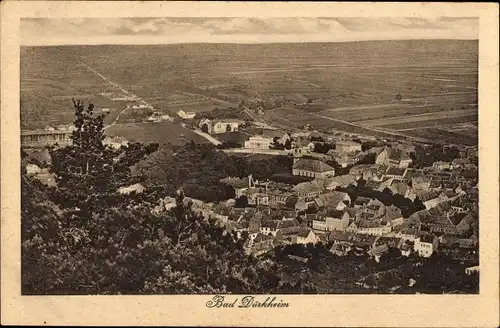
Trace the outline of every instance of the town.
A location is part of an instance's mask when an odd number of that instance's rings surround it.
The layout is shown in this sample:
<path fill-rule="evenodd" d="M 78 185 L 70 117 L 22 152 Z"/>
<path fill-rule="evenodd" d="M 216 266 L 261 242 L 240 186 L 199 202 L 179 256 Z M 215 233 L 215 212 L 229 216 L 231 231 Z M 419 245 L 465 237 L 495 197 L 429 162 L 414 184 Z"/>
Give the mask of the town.
<path fill-rule="evenodd" d="M 283 156 L 290 158 L 292 165 L 288 172 L 280 172 L 281 179 L 258 180 L 249 172 L 220 179 L 220 183 L 233 191 L 234 197 L 213 202 L 191 198 L 193 209 L 206 218 L 216 219 L 226 230 L 244 241 L 245 253 L 259 258 L 279 247 L 290 245 L 321 244 L 337 257 L 344 257 L 353 254 L 368 257 L 377 262 L 386 254 L 395 251 L 402 257 L 430 258 L 434 254 L 444 255 L 465 265 L 465 275 L 479 271 L 478 214 L 478 148 L 456 144 L 435 144 L 351 134 L 339 131 L 331 134 L 321 133 L 306 124 L 302 130 L 287 131 L 267 125 L 262 129 L 263 122 L 251 122 L 235 119 L 217 119 L 197 118 L 195 113 L 180 111 L 175 119 L 165 114 L 155 113 L 153 118 L 148 119 L 151 123 L 167 120 L 191 129 L 214 144 L 215 150 L 231 156 Z M 47 166 L 35 163 L 51 163 L 47 147 L 70 145 L 74 126 L 59 126 L 37 131 L 23 132 L 21 142 L 30 159 L 24 163 L 28 175 L 36 178 L 48 185 L 57 186 L 56 179 Z M 256 131 L 240 144 L 221 142 L 217 139 L 219 134 L 244 130 L 250 126 Z M 161 199 L 150 211 L 156 214 L 164 213 L 175 207 L 176 198 L 170 195 Z M 130 142 L 122 137 L 107 137 L 102 143 L 114 149 L 127 148 Z M 116 190 L 121 194 L 142 193 L 147 187 L 139 182 Z M 291 254 L 288 258 L 297 261 L 307 262 L 309 258 Z"/>

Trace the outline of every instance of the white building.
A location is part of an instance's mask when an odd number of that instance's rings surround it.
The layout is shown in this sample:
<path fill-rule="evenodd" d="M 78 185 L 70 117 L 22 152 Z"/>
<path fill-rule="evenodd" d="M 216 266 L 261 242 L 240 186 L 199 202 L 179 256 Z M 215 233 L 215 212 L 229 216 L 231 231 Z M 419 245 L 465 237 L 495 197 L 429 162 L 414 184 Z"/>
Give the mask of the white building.
<path fill-rule="evenodd" d="M 138 183 L 125 187 L 121 187 L 116 191 L 120 194 L 127 194 L 127 195 L 133 192 L 140 193 L 141 193 L 146 189 L 139 183 Z"/>
<path fill-rule="evenodd" d="M 336 146 L 335 151 L 341 153 L 352 153 L 358 151 L 362 151 L 362 149 L 361 144 L 351 141 L 340 141 L 336 143 Z"/>
<path fill-rule="evenodd" d="M 186 112 L 183 110 L 181 110 L 177 112 L 178 116 L 182 118 L 183 119 L 193 119 L 196 115 L 196 113 L 194 112 Z"/>
<path fill-rule="evenodd" d="M 415 240 L 414 248 L 420 257 L 430 257 L 433 253 L 433 252 L 437 250 L 438 246 L 438 239 L 436 236 L 432 235 L 425 235 Z"/>
<path fill-rule="evenodd" d="M 478 272 L 479 274 L 480 268 L 479 266 L 471 266 L 473 267 L 469 267 L 465 269 L 465 273 L 468 275 L 470 275 L 476 272 Z"/>
<path fill-rule="evenodd" d="M 314 244 L 320 241 L 319 237 L 311 230 L 301 230 L 294 238 L 294 242 L 298 244 L 307 244 L 312 243 Z"/>
<path fill-rule="evenodd" d="M 376 164 L 397 167 L 402 168 L 406 168 L 412 163 L 412 159 L 405 152 L 386 147 L 377 156 L 375 162 Z"/>
<path fill-rule="evenodd" d="M 328 212 L 325 218 L 326 224 L 326 230 L 331 231 L 332 231 L 336 230 L 341 231 L 348 229 L 350 216 L 348 212 L 336 211 L 331 211 L 329 212 Z"/>
<path fill-rule="evenodd" d="M 137 110 L 142 109 L 152 109 L 154 108 L 150 105 L 146 104 L 137 104 L 139 105 L 134 105 L 133 104 L 132 109 L 136 110 L 137 108 Z"/>
<path fill-rule="evenodd" d="M 38 165 L 34 164 L 27 164 L 26 167 L 26 173 L 29 175 L 37 174 L 37 173 L 41 172 L 41 168 Z"/>
<path fill-rule="evenodd" d="M 272 138 L 265 137 L 257 135 L 256 136 L 250 137 L 249 140 L 245 141 L 245 148 L 254 149 L 269 149 L 273 141 Z"/>
<path fill-rule="evenodd" d="M 238 131 L 239 126 L 242 122 L 238 120 L 234 120 L 228 119 L 226 120 L 222 120 L 214 121 L 211 131 L 211 133 L 218 134 L 227 132 L 231 132 Z"/>
<path fill-rule="evenodd" d="M 315 178 L 320 178 L 333 177 L 335 174 L 335 169 L 327 164 L 319 160 L 304 158 L 299 160 L 293 165 L 292 171 L 292 175 L 312 177 Z"/>
<path fill-rule="evenodd" d="M 128 146 L 128 142 L 125 138 L 117 136 L 114 137 L 106 136 L 104 140 L 103 139 L 103 144 L 111 147 L 115 149 L 119 149 L 123 146 Z"/>
<path fill-rule="evenodd" d="M 451 168 L 451 164 L 449 162 L 441 161 L 436 161 L 438 162 L 434 162 L 432 167 L 436 170 L 442 170 L 449 169 Z"/>

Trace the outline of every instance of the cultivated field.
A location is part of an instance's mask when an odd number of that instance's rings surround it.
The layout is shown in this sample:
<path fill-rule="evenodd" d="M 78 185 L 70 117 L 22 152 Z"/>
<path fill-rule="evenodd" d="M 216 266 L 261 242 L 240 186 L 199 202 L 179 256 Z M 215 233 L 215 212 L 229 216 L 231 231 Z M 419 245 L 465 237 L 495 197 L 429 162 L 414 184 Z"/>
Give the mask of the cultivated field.
<path fill-rule="evenodd" d="M 426 130 L 440 124 L 460 124 L 469 122 L 477 126 L 477 74 L 478 68 L 477 41 L 438 41 L 384 41 L 341 43 L 263 44 L 187 44 L 152 46 L 82 46 L 21 48 L 21 102 L 24 124 L 44 124 L 71 120 L 72 114 L 71 103 L 58 97 L 82 95 L 94 101 L 98 107 L 113 107 L 110 116 L 123 110 L 124 104 L 97 96 L 100 92 L 114 92 L 115 88 L 83 65 L 88 66 L 111 81 L 145 100 L 157 109 L 173 113 L 181 109 L 199 112 L 209 111 L 215 108 L 231 108 L 243 101 L 248 105 L 253 102 L 264 102 L 266 111 L 262 117 L 269 123 L 282 127 L 299 128 L 308 123 L 319 129 L 332 131 L 339 130 L 361 134 L 384 135 L 404 134 L 448 143 L 449 137 L 432 134 Z"/>
<path fill-rule="evenodd" d="M 207 143 L 208 141 L 204 138 L 191 131 L 180 126 L 169 122 L 161 122 L 157 123 L 139 123 L 117 124 L 107 129 L 105 133 L 110 136 L 121 136 L 132 142 L 155 143 L 163 144 L 170 143 L 176 145 L 181 145 L 191 141 L 191 140 L 197 143 Z"/>

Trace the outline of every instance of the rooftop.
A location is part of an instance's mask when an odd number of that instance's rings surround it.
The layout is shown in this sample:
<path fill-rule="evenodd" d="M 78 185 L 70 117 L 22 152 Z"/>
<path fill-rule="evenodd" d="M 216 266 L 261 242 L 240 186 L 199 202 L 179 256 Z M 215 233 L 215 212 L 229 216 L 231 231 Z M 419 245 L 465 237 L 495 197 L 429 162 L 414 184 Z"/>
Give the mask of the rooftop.
<path fill-rule="evenodd" d="M 307 238 L 311 232 L 312 231 L 305 229 L 300 230 L 297 234 L 297 236 L 304 238 Z"/>
<path fill-rule="evenodd" d="M 321 173 L 322 172 L 332 171 L 335 169 L 334 168 L 319 160 L 309 159 L 301 159 L 298 161 L 293 165 L 293 169 L 296 169 L 309 171 Z"/>
<path fill-rule="evenodd" d="M 386 172 L 385 174 L 388 175 L 400 176 L 403 177 L 405 173 L 406 169 L 405 168 L 389 167 Z"/>
<path fill-rule="evenodd" d="M 371 198 L 364 197 L 358 196 L 355 201 L 354 204 L 357 205 L 364 205 L 368 204 L 371 200 Z"/>
<path fill-rule="evenodd" d="M 400 150 L 396 150 L 389 148 L 387 148 L 388 154 L 390 160 L 395 160 L 400 161 L 407 160 L 411 160 L 411 158 L 404 152 Z"/>

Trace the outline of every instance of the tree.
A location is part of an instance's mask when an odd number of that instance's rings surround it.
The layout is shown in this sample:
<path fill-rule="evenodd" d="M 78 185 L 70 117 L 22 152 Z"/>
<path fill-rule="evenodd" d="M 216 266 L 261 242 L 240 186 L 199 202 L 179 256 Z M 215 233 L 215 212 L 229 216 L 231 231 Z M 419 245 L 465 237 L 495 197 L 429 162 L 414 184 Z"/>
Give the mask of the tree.
<path fill-rule="evenodd" d="M 83 102 L 72 99 L 75 110 L 75 119 L 74 123 L 75 129 L 71 137 L 73 141 L 73 144 L 78 152 L 78 156 L 82 163 L 81 172 L 86 175 L 90 174 L 100 168 L 99 165 L 104 165 L 103 158 L 102 159 L 105 148 L 102 142 L 104 138 L 104 114 L 94 115 L 94 106 L 91 102 L 85 109 Z"/>
<path fill-rule="evenodd" d="M 235 207 L 238 208 L 244 208 L 248 206 L 248 200 L 247 196 L 243 195 L 236 199 L 236 202 Z"/>
<path fill-rule="evenodd" d="M 414 207 L 415 211 L 419 211 L 427 209 L 426 208 L 422 201 L 421 201 L 419 197 L 416 197 L 414 200 Z"/>
<path fill-rule="evenodd" d="M 208 134 L 209 132 L 208 126 L 207 123 L 204 123 L 201 127 L 201 131 Z"/>
<path fill-rule="evenodd" d="M 232 125 L 228 124 L 226 126 L 226 132 L 231 132 L 232 130 L 231 126 Z"/>

